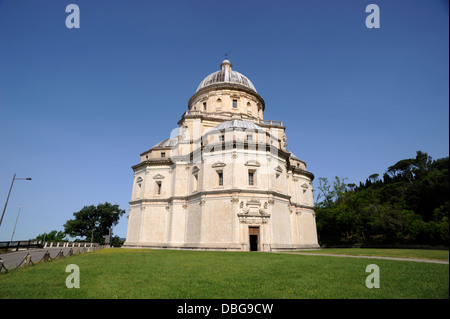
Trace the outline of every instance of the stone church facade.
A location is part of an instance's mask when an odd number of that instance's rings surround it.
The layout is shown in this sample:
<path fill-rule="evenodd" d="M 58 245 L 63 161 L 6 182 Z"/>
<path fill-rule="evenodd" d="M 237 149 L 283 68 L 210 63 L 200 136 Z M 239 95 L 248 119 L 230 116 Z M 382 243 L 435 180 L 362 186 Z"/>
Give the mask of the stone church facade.
<path fill-rule="evenodd" d="M 134 181 L 128 219 L 127 239 L 123 247 L 136 248 L 157 248 L 252 251 L 272 251 L 319 247 L 317 237 L 312 188 L 313 174 L 306 170 L 306 164 L 287 149 L 285 129 L 282 122 L 262 119 L 266 104 L 249 79 L 233 69 L 231 62 L 226 59 L 220 64 L 220 70 L 209 75 L 200 84 L 188 103 L 188 109 L 178 122 L 179 128 L 172 132 L 171 136 L 140 155 L 140 162 L 132 167 L 134 171 Z"/>

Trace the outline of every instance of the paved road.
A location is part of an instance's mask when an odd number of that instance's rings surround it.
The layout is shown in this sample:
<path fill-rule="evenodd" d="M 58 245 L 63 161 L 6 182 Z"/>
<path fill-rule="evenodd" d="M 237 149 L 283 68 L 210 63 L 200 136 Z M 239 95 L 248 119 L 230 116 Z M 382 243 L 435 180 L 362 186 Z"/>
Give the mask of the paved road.
<path fill-rule="evenodd" d="M 32 249 L 14 252 L 8 253 L 0 254 L 0 258 L 3 262 L 5 267 L 9 270 L 15 268 L 23 261 L 27 254 L 31 254 L 31 261 L 35 263 L 39 262 L 43 257 L 46 251 L 49 251 L 51 259 L 52 258 L 56 257 L 61 250 L 62 250 L 65 257 L 69 252 L 72 248 L 74 254 L 77 248 L 75 247 L 73 248 L 69 247 L 65 248 L 59 247 L 56 248 Z M 83 247 L 79 249 L 83 252 Z"/>
<path fill-rule="evenodd" d="M 445 264 L 449 264 L 449 261 L 435 260 L 427 259 L 405 258 L 395 257 L 373 256 L 351 255 L 330 254 L 322 253 L 312 253 L 290 252 L 282 252 L 280 253 L 290 254 L 294 254 L 314 256 L 329 256 L 334 257 L 355 258 L 380 259 L 389 260 L 408 261 L 417 262 L 432 263 Z"/>

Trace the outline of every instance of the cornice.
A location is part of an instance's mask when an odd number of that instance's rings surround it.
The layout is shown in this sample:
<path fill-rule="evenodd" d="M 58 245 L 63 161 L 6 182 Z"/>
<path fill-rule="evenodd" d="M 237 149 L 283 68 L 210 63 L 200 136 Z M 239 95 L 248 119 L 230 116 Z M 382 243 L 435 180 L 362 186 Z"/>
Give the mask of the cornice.
<path fill-rule="evenodd" d="M 314 174 L 310 172 L 299 168 L 293 167 L 291 167 L 293 173 L 301 175 L 308 177 L 311 181 L 313 181 L 315 177 Z"/>
<path fill-rule="evenodd" d="M 197 192 L 184 196 L 172 196 L 164 198 L 158 198 L 140 199 L 128 202 L 132 205 L 147 203 L 162 203 L 166 202 L 169 203 L 175 201 L 187 201 L 206 196 L 211 195 L 221 195 L 226 194 L 231 197 L 236 196 L 244 196 L 247 194 L 255 195 L 256 194 L 264 196 L 271 196 L 275 198 L 283 199 L 290 202 L 291 196 L 272 190 L 243 189 L 231 188 L 216 190 L 205 191 L 201 191 Z"/>
<path fill-rule="evenodd" d="M 196 92 L 189 100 L 188 105 L 188 109 L 190 109 L 190 107 L 193 101 L 199 96 L 208 92 L 213 91 L 224 89 L 229 89 L 242 91 L 246 93 L 250 94 L 257 98 L 261 103 L 262 110 L 264 111 L 265 109 L 265 102 L 263 98 L 256 92 L 251 89 L 246 87 L 246 86 L 236 83 L 225 82 L 221 82 L 221 83 L 212 84 L 205 87 Z"/>
<path fill-rule="evenodd" d="M 150 166 L 156 166 L 169 165 L 167 166 L 174 164 L 172 160 L 169 158 L 163 160 L 162 159 L 158 159 L 156 160 L 154 159 L 150 159 L 137 164 L 133 166 L 132 167 L 133 170 L 136 171 L 136 169 L 143 167 Z"/>

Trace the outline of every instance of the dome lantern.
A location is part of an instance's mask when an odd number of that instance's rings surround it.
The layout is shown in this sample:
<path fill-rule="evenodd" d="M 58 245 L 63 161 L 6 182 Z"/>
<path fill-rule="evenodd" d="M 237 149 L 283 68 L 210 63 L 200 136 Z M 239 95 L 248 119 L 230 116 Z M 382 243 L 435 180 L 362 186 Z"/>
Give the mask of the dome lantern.
<path fill-rule="evenodd" d="M 222 71 L 230 71 L 232 70 L 232 66 L 231 62 L 227 59 L 223 60 L 223 61 L 220 66 Z"/>

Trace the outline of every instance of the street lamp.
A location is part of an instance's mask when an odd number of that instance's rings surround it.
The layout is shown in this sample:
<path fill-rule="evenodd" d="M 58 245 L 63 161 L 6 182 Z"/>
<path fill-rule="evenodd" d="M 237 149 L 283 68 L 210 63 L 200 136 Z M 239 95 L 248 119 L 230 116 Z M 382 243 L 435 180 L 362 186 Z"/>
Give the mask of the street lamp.
<path fill-rule="evenodd" d="M 15 231 L 17 224 L 17 223 L 19 216 L 20 212 L 23 207 L 21 204 L 19 207 L 19 210 L 17 215 L 15 224 L 12 234 L 11 239 L 11 243 L 13 240 L 13 236 L 14 238 Z"/>
<path fill-rule="evenodd" d="M 33 180 L 30 177 L 26 178 L 16 178 L 16 174 L 14 174 L 11 185 L 6 201 L 2 214 L 0 221 L 0 226 L 1 226 L 3 218 L 5 213 L 9 198 L 13 185 L 15 180 Z"/>

